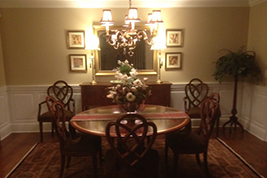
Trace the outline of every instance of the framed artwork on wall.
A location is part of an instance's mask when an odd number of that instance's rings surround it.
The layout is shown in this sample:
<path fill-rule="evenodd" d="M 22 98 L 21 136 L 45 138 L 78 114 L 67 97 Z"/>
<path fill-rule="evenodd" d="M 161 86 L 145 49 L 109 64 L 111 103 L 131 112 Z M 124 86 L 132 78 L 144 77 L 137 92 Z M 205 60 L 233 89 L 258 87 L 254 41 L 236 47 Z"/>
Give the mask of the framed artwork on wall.
<path fill-rule="evenodd" d="M 85 31 L 79 30 L 81 31 L 67 31 L 67 45 L 69 49 L 84 49 L 85 47 Z"/>
<path fill-rule="evenodd" d="M 180 69 L 181 67 L 182 53 L 180 52 L 176 52 L 174 53 L 165 53 L 165 66 L 166 70 L 171 70 Z"/>
<path fill-rule="evenodd" d="M 183 38 L 184 34 L 182 33 L 184 33 L 182 29 L 167 29 L 166 32 L 166 46 L 169 47 L 182 47 L 183 45 L 183 40 L 184 40 Z"/>
<path fill-rule="evenodd" d="M 77 72 L 87 72 L 87 62 L 86 55 L 84 54 L 71 54 L 69 55 L 70 63 L 70 71 Z"/>

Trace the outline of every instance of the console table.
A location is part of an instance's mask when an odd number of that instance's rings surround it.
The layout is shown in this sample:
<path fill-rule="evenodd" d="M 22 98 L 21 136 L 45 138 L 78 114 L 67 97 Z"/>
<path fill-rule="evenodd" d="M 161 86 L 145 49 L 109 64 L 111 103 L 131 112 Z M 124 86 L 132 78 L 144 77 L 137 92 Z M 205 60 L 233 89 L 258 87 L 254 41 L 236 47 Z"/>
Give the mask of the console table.
<path fill-rule="evenodd" d="M 113 105 L 112 100 L 106 97 L 108 92 L 107 87 L 109 87 L 113 85 L 110 83 L 98 83 L 95 85 L 93 85 L 88 82 L 80 84 L 81 88 L 81 94 L 82 110 L 85 110 L 97 107 L 109 105 Z M 158 84 L 155 82 L 149 82 L 146 84 L 150 86 L 152 91 L 152 95 L 146 100 L 145 104 L 150 104 L 166 106 L 170 107 L 171 103 L 171 85 L 173 85 L 169 82 L 164 82 L 160 84 Z"/>

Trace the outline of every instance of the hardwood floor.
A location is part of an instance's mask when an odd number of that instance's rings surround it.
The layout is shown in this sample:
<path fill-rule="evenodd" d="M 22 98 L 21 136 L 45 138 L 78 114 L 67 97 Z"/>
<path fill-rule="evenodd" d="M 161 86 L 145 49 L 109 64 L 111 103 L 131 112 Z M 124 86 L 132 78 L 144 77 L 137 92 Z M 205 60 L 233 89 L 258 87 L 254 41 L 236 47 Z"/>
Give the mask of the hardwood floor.
<path fill-rule="evenodd" d="M 232 131 L 232 134 L 226 128 L 224 132 L 221 128 L 219 132 L 219 137 L 241 156 L 258 172 L 263 176 L 267 178 L 267 143 L 260 140 L 254 136 L 249 133 L 245 131 L 242 134 L 240 130 Z M 0 177 L 4 178 L 23 157 L 35 144 L 39 142 L 39 133 L 13 133 L 1 142 L 0 151 Z M 56 137 L 52 137 L 50 133 L 44 133 L 44 142 L 52 142 L 57 141 Z"/>

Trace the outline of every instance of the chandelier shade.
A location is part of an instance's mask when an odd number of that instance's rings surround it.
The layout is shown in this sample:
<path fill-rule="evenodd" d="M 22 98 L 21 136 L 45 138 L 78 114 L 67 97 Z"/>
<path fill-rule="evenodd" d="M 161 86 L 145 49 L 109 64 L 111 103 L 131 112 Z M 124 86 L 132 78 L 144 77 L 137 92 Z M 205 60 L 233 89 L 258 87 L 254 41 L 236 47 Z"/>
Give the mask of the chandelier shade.
<path fill-rule="evenodd" d="M 105 25 L 103 26 L 109 26 L 114 25 L 114 20 L 113 22 L 111 10 L 107 9 L 104 9 L 103 11 L 103 15 L 101 21 L 99 21 L 103 24 Z"/>
<path fill-rule="evenodd" d="M 150 12 L 148 15 L 148 19 L 145 24 L 150 26 L 150 30 L 148 33 L 145 29 L 143 30 L 139 30 L 135 29 L 135 23 L 139 22 L 141 21 L 138 15 L 138 9 L 136 8 L 131 7 L 131 0 L 129 0 L 129 6 L 128 13 L 125 17 L 125 20 L 123 25 L 124 29 L 120 30 L 118 29 L 114 30 L 110 30 L 108 26 L 114 25 L 114 22 L 112 18 L 111 10 L 107 9 L 103 9 L 103 16 L 100 22 L 102 26 L 106 26 L 106 40 L 110 45 L 114 47 L 114 49 L 123 48 L 123 50 L 124 54 L 128 54 L 130 57 L 134 55 L 134 51 L 133 51 L 136 47 L 136 43 L 141 40 L 145 40 L 148 45 L 153 45 L 155 41 L 155 37 L 157 36 L 158 29 L 158 25 L 163 22 L 162 18 L 161 17 L 161 11 L 159 10 L 153 10 L 151 14 Z"/>

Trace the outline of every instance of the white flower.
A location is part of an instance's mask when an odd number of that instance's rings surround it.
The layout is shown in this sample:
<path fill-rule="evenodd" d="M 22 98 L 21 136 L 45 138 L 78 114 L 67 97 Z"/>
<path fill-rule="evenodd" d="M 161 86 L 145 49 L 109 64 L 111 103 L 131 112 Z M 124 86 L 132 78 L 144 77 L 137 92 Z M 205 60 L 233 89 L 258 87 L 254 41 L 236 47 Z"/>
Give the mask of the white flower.
<path fill-rule="evenodd" d="M 137 90 L 135 87 L 131 87 L 131 91 L 134 92 L 138 91 Z"/>
<path fill-rule="evenodd" d="M 112 93 L 111 93 L 107 95 L 107 98 L 113 99 L 114 98 L 114 94 Z"/>
<path fill-rule="evenodd" d="M 143 84 L 140 79 L 136 79 L 133 83 L 135 86 L 140 87 L 143 85 Z"/>
<path fill-rule="evenodd" d="M 137 97 L 130 92 L 129 91 L 126 95 L 126 99 L 131 102 L 133 102 L 136 98 Z"/>

